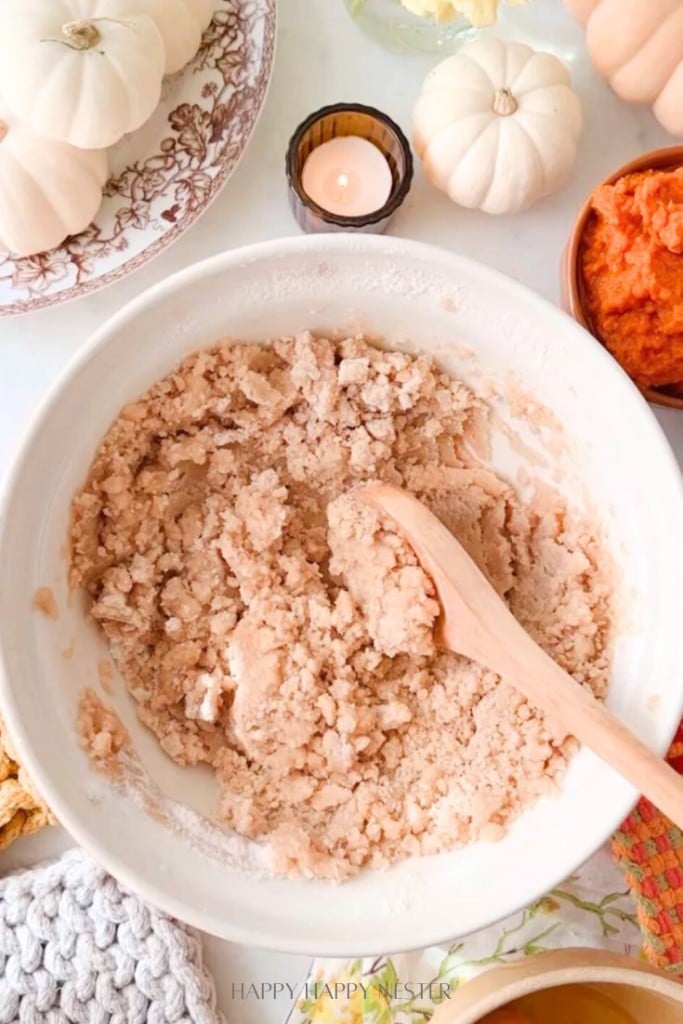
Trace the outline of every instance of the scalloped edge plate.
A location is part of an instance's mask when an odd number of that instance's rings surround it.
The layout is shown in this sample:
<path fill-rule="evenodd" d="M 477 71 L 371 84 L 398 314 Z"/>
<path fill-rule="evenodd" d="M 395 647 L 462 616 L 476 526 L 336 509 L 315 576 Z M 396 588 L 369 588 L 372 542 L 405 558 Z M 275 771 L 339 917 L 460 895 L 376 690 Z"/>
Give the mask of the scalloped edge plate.
<path fill-rule="evenodd" d="M 148 123 L 110 150 L 111 175 L 98 216 L 85 232 L 71 237 L 54 250 L 24 259 L 7 254 L 0 261 L 0 318 L 45 308 L 88 295 L 133 273 L 173 244 L 208 209 L 241 159 L 266 98 L 273 65 L 276 22 L 276 0 L 219 0 L 213 21 L 205 33 L 199 52 L 183 71 L 165 80 L 161 103 Z"/>

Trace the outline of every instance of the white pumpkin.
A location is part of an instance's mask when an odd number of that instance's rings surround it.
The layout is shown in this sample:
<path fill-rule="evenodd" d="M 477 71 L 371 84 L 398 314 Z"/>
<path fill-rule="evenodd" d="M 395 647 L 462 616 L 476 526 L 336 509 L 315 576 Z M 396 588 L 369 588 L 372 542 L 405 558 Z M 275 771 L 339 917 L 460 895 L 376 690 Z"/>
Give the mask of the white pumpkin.
<path fill-rule="evenodd" d="M 571 88 L 569 74 L 558 58 L 518 43 L 507 43 L 487 35 L 463 47 L 458 53 L 446 59 L 428 75 L 414 111 L 414 143 L 429 180 L 460 205 L 494 214 L 519 212 L 555 190 L 565 181 L 575 161 L 582 124 L 581 102 Z"/>
<path fill-rule="evenodd" d="M 165 63 L 164 43 L 154 21 L 145 14 L 129 15 L 125 0 L 1 0 L 0 5 L 0 91 L 9 107 L 39 134 L 84 148 L 103 148 L 112 145 L 125 134 L 140 127 L 151 115 L 159 103 Z"/>
<path fill-rule="evenodd" d="M 165 72 L 170 75 L 180 70 L 194 57 L 200 46 L 203 33 L 210 23 L 215 12 L 215 0 L 130 0 L 129 7 L 132 13 L 141 12 L 153 18 L 163 38 L 166 56 Z"/>
<path fill-rule="evenodd" d="M 106 151 L 78 149 L 62 142 L 44 139 L 38 136 L 0 104 L 0 247 L 19 256 L 30 256 L 56 247 L 68 236 L 84 230 L 94 218 L 101 204 L 103 188 L 108 174 Z"/>

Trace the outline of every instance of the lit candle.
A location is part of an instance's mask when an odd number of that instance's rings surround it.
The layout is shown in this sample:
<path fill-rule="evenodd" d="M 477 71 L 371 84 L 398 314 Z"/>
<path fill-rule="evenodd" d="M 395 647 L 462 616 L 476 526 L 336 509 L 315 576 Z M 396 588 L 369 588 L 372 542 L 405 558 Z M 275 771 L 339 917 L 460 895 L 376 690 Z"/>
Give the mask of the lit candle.
<path fill-rule="evenodd" d="M 302 186 L 307 196 L 323 209 L 338 216 L 356 217 L 369 215 L 381 209 L 386 203 L 392 191 L 393 180 L 390 166 L 380 149 L 368 140 L 359 136 L 350 135 L 336 137 L 314 149 L 307 158 L 302 171 Z"/>
<path fill-rule="evenodd" d="M 413 161 L 408 141 L 398 125 L 380 110 L 360 104 L 337 104 L 324 107 L 308 116 L 296 129 L 290 140 L 286 156 L 289 202 L 296 221 L 308 233 L 339 231 L 380 233 L 385 230 L 409 192 L 413 174 Z"/>

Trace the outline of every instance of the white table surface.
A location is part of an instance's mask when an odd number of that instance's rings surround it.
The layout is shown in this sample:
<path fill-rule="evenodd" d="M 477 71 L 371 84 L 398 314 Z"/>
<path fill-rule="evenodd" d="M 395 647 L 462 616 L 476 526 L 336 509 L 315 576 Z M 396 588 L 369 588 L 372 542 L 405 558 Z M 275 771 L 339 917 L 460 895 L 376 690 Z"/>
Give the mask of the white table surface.
<path fill-rule="evenodd" d="M 174 271 L 224 249 L 297 232 L 288 207 L 283 167 L 286 144 L 295 126 L 306 114 L 328 102 L 359 101 L 378 106 L 408 129 L 411 106 L 423 77 L 435 58 L 390 54 L 365 38 L 349 18 L 341 0 L 280 0 L 276 64 L 268 101 L 242 163 L 211 210 L 172 249 L 132 277 L 84 300 L 18 318 L 0 321 L 0 480 L 37 404 L 63 366 L 96 327 L 133 297 Z M 589 67 L 581 33 L 557 0 L 537 0 L 528 8 L 508 11 L 498 33 L 550 50 L 567 62 L 584 103 L 586 122 L 578 167 L 568 188 L 523 215 L 499 219 L 458 209 L 426 183 L 419 171 L 411 194 L 391 227 L 392 233 L 441 245 L 497 267 L 555 301 L 559 291 L 559 257 L 577 209 L 593 184 L 634 155 L 673 141 L 657 125 L 649 111 L 624 106 Z M 241 983 L 302 982 L 309 959 L 255 951 L 206 936 L 206 959 L 216 978 L 221 1007 L 232 1024 L 274 1024 L 282 1021 L 291 1002 L 233 998 Z M 66 833 L 57 829 L 18 842 L 0 858 L 0 873 L 53 856 L 72 845 Z M 683 463 L 683 413 L 660 409 L 656 414 Z"/>

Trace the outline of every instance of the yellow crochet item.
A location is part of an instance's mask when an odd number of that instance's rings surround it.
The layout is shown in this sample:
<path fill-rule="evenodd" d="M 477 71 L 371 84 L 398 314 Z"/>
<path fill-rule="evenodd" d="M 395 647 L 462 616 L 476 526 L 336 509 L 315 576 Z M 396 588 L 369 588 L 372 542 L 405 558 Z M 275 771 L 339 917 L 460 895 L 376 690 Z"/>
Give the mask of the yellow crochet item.
<path fill-rule="evenodd" d="M 4 724 L 0 720 L 0 851 L 22 836 L 35 832 L 44 827 L 55 823 L 55 819 L 33 786 L 25 771 L 16 758 Z"/>

